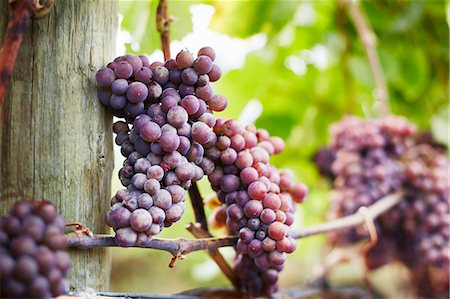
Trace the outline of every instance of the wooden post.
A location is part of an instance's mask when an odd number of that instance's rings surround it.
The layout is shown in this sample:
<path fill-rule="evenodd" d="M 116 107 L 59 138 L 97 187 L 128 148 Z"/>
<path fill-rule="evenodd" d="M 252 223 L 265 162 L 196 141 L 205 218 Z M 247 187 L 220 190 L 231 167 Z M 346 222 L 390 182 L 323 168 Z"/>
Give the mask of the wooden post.
<path fill-rule="evenodd" d="M 40 20 L 32 20 L 27 27 L 23 42 L 5 99 L 7 121 L 0 124 L 0 194 L 17 193 L 38 199 L 46 199 L 54 202 L 67 221 L 80 221 L 97 233 L 110 232 L 103 219 L 109 207 L 113 163 L 112 134 L 111 130 L 112 120 L 110 112 L 101 105 L 97 99 L 95 83 L 96 70 L 114 58 L 117 19 L 116 2 L 112 0 L 56 0 L 49 14 Z M 71 250 L 73 265 L 70 276 L 71 289 L 80 291 L 93 290 L 108 290 L 110 270 L 110 253 L 108 249 Z M 8 13 L 8 1 L 2 0 L 0 4 L 0 37 L 2 41 L 5 33 Z M 3 197 L 0 201 L 0 214 L 5 214 L 11 204 L 18 197 Z"/>

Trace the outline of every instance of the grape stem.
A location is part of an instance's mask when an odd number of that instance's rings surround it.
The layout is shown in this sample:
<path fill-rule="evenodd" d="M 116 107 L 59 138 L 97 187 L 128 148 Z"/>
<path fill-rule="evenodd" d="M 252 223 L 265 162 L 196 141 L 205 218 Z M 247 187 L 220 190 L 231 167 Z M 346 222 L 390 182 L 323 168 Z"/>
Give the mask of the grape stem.
<path fill-rule="evenodd" d="M 375 84 L 375 96 L 380 105 L 380 115 L 384 116 L 390 113 L 389 98 L 387 86 L 382 69 L 377 50 L 377 38 L 366 17 L 358 1 L 348 0 L 340 0 L 346 7 L 353 23 L 357 31 L 362 44 L 366 53 Z"/>
<path fill-rule="evenodd" d="M 49 10 L 53 4 L 53 0 L 48 0 L 42 5 L 36 0 L 28 0 L 12 1 L 10 0 L 10 10 L 6 33 L 0 49 L 0 107 L 2 107 L 1 117 L 0 118 L 6 121 L 6 113 L 5 106 L 3 106 L 3 101 L 6 90 L 10 80 L 20 47 L 23 40 L 23 36 L 28 23 L 33 14 L 37 17 L 43 17 Z"/>
<path fill-rule="evenodd" d="M 190 223 L 185 227 L 194 237 L 199 238 L 209 238 L 213 236 L 209 231 L 206 217 L 204 207 L 203 199 L 200 193 L 198 188 L 197 183 L 194 183 L 189 190 L 189 193 L 195 216 L 196 224 Z M 231 267 L 224 258 L 217 248 L 212 250 L 208 250 L 208 253 L 213 261 L 218 265 L 222 272 L 237 289 L 239 289 L 238 279 Z"/>
<path fill-rule="evenodd" d="M 335 231 L 357 227 L 366 223 L 368 218 L 373 220 L 392 208 L 402 201 L 403 197 L 403 192 L 397 192 L 386 196 L 375 203 L 368 207 L 364 214 L 358 212 L 354 214 L 319 224 L 306 227 L 299 231 L 293 233 L 292 238 L 299 239 L 314 235 Z M 206 250 L 215 250 L 222 247 L 235 246 L 238 239 L 238 236 L 226 236 L 224 237 L 204 237 L 193 240 L 188 240 L 184 238 L 171 239 L 155 238 L 150 239 L 146 244 L 132 246 L 134 247 L 149 248 L 166 251 L 175 256 L 185 255 L 193 251 Z M 91 237 L 84 235 L 80 236 L 74 233 L 67 233 L 66 239 L 70 247 L 85 249 L 100 247 L 115 247 L 117 246 L 114 240 L 114 236 L 108 235 L 95 235 Z"/>
<path fill-rule="evenodd" d="M 164 60 L 167 60 L 171 58 L 170 47 L 170 23 L 172 20 L 168 14 L 168 0 L 160 0 L 157 7 L 156 22 L 156 28 L 160 35 L 162 49 L 164 56 Z"/>

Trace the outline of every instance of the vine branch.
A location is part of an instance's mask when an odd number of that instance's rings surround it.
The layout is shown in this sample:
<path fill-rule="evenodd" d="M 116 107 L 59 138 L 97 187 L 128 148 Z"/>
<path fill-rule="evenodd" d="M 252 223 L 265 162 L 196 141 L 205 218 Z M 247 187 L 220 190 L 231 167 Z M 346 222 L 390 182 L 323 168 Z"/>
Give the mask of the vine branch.
<path fill-rule="evenodd" d="M 396 192 L 381 199 L 367 208 L 364 214 L 358 212 L 352 215 L 329 221 L 324 223 L 306 227 L 299 231 L 293 233 L 292 238 L 299 239 L 314 235 L 356 227 L 364 224 L 369 219 L 374 220 L 385 212 L 389 210 L 403 200 L 403 192 Z M 166 251 L 170 253 L 174 256 L 184 255 L 194 251 L 203 250 L 215 250 L 222 247 L 235 246 L 237 240 L 237 236 L 228 236 L 224 237 L 212 237 L 189 240 L 183 238 L 173 239 L 152 238 L 146 243 L 139 246 L 132 247 L 151 248 Z M 110 235 L 95 235 L 91 237 L 74 233 L 68 233 L 66 237 L 69 246 L 82 249 L 86 249 L 98 247 L 104 247 L 117 246 L 114 241 L 114 237 Z"/>
<path fill-rule="evenodd" d="M 386 115 L 390 113 L 389 96 L 387 86 L 382 69 L 377 50 L 377 38 L 366 17 L 359 3 L 351 0 L 340 0 L 346 6 L 351 19 L 354 24 L 366 53 L 375 84 L 375 95 L 376 99 L 380 104 L 380 115 Z"/>
<path fill-rule="evenodd" d="M 0 107 L 2 107 L 2 120 L 5 113 L 5 107 L 2 105 L 7 86 L 8 86 L 23 38 L 26 26 L 33 15 L 40 18 L 47 14 L 53 4 L 54 0 L 47 0 L 43 5 L 37 0 L 9 0 L 10 6 L 9 16 L 6 33 L 3 40 L 0 50 Z"/>
<path fill-rule="evenodd" d="M 170 47 L 170 25 L 171 19 L 168 13 L 168 0 L 159 0 L 156 17 L 156 28 L 160 35 L 162 49 L 164 56 L 164 60 L 167 60 L 171 58 Z"/>

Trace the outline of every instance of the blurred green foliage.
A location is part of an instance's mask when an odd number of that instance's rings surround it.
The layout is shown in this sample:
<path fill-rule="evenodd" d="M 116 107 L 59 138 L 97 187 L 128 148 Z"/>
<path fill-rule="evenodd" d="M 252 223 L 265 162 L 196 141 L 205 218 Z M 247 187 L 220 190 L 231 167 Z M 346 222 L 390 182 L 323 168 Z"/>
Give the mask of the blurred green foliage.
<path fill-rule="evenodd" d="M 189 8 L 194 2 L 212 5 L 216 11 L 209 26 L 214 30 L 235 37 L 244 38 L 260 33 L 267 34 L 267 43 L 264 48 L 249 54 L 243 67 L 229 72 L 215 85 L 216 92 L 225 94 L 229 100 L 229 108 L 220 115 L 237 118 L 250 99 L 257 99 L 263 104 L 263 112 L 257 120 L 256 125 L 284 138 L 287 145 L 284 153 L 271 159 L 277 167 L 289 167 L 295 171 L 297 177 L 310 187 L 310 196 L 298 211 L 296 227 L 322 222 L 326 217 L 328 183 L 320 178 L 311 161 L 313 153 L 328 142 L 328 126 L 348 113 L 369 117 L 377 117 L 377 108 L 373 94 L 374 84 L 364 49 L 355 29 L 344 8 L 332 1 L 217 1 L 200 2 L 184 1 L 169 1 L 169 11 L 175 20 L 171 26 L 172 39 L 180 39 L 191 30 L 192 23 Z M 378 51 L 389 91 L 392 112 L 406 117 L 421 129 L 431 129 L 439 140 L 448 144 L 449 133 L 448 106 L 449 27 L 446 21 L 446 6 L 444 1 L 400 1 L 382 0 L 361 2 L 378 40 Z M 139 275 L 141 283 L 134 281 L 131 290 L 155 293 L 174 292 L 190 288 L 229 284 L 221 274 L 210 276 L 214 279 L 198 281 L 192 273 L 198 270 L 199 263 L 209 263 L 206 253 L 190 254 L 187 261 L 179 261 L 176 270 L 167 270 L 165 266 L 169 261 L 168 254 L 152 251 L 134 250 L 130 255 L 128 250 L 115 249 L 114 269 L 123 269 L 113 273 L 112 289 L 130 291 L 129 272 L 122 273 L 131 257 L 140 258 L 135 267 L 147 266 Z M 120 1 L 120 12 L 125 17 L 122 25 L 141 45 L 139 52 L 150 53 L 161 46 L 154 24 L 157 1 Z M 327 252 L 324 235 L 300 240 L 297 252 L 292 255 L 281 277 L 281 286 L 301 285 L 310 278 L 313 266 L 319 264 Z M 189 210 L 180 223 L 162 233 L 164 237 L 189 236 L 182 225 L 194 217 Z M 288 58 L 303 59 L 305 68 L 298 75 L 288 68 Z M 327 62 L 325 66 L 316 63 L 310 55 L 318 47 L 326 53 Z M 211 192 L 206 181 L 202 182 L 201 189 L 204 194 Z"/>

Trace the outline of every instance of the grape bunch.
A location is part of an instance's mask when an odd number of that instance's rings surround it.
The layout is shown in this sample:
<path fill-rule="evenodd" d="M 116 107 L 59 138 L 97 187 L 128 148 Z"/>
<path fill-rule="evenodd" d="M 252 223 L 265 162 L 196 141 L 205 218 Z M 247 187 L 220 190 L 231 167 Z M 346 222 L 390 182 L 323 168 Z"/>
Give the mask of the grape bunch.
<path fill-rule="evenodd" d="M 230 234 L 235 234 L 239 237 L 236 247 L 237 255 L 235 261 L 235 269 L 240 281 L 242 291 L 253 297 L 265 295 L 269 296 L 277 291 L 278 272 L 282 270 L 286 257 L 286 253 L 292 253 L 296 248 L 295 240 L 290 236 L 290 227 L 294 220 L 295 207 L 293 202 L 303 202 L 307 191 L 305 184 L 292 184 L 292 173 L 285 170 L 279 170 L 269 164 L 270 155 L 280 153 L 284 147 L 284 143 L 279 137 L 270 137 L 266 130 L 256 130 L 254 126 L 250 125 L 243 127 L 233 120 L 217 119 L 214 130 L 218 137 L 214 145 L 207 145 L 205 153 L 209 166 L 204 168 L 213 189 L 217 192 L 217 196 L 222 205 L 216 208 L 212 215 L 213 223 L 215 227 L 225 226 Z"/>
<path fill-rule="evenodd" d="M 411 137 L 414 133 L 414 128 L 401 118 L 389 117 L 379 121 L 375 120 L 365 120 L 354 117 L 347 117 L 331 128 L 332 139 L 331 148 L 337 154 L 331 168 L 335 177 L 333 184 L 333 190 L 330 197 L 331 202 L 329 214 L 329 218 L 336 218 L 353 214 L 362 206 L 368 206 L 385 196 L 400 189 L 403 181 L 403 168 L 398 159 L 412 144 Z M 334 232 L 329 235 L 332 244 L 351 244 L 364 238 L 368 235 L 359 231 L 355 228 L 341 232 Z M 375 226 L 380 230 L 378 221 Z"/>
<path fill-rule="evenodd" d="M 10 210 L 10 215 L 0 218 L 0 292 L 1 298 L 47 298 L 59 296 L 64 293 L 66 286 L 65 279 L 71 266 L 71 260 L 69 254 L 65 251 L 67 244 L 64 235 L 65 221 L 57 212 L 56 208 L 48 201 L 21 201 L 15 203 Z"/>
<path fill-rule="evenodd" d="M 127 114 L 126 107 L 119 113 L 114 109 L 115 116 L 125 116 L 125 120 L 114 123 L 113 130 L 117 135 L 115 141 L 121 148 L 121 153 L 126 159 L 119 173 L 120 182 L 127 188 L 116 193 L 111 202 L 111 209 L 106 217 L 106 221 L 116 232 L 116 243 L 121 246 L 143 245 L 151 237 L 180 219 L 185 209 L 186 190 L 190 188 L 191 184 L 201 179 L 209 162 L 204 157 L 204 146 L 216 142 L 216 136 L 212 129 L 216 121 L 212 111 L 223 111 L 227 105 L 226 96 L 215 94 L 209 83 L 219 80 L 221 73 L 220 68 L 214 64 L 215 52 L 211 47 L 205 47 L 199 50 L 197 59 L 189 52 L 184 50 L 177 54 L 176 59 L 168 59 L 165 63 L 155 62 L 148 66 L 142 66 L 133 73 L 129 71 L 127 90 L 123 96 L 132 101 L 134 93 L 133 84 L 138 82 L 140 87 L 146 83 L 151 97 L 142 98 L 139 110 L 136 114 Z M 132 56 L 127 55 L 119 58 L 97 73 L 97 81 L 100 93 L 107 87 L 103 82 L 103 72 L 111 73 L 108 69 L 115 69 L 130 62 L 118 61 Z M 111 106 L 114 96 L 114 82 L 125 79 L 114 79 L 110 87 L 113 94 L 110 98 Z M 159 93 L 151 93 L 150 89 L 158 85 Z M 146 80 L 142 78 L 145 72 L 151 79 Z"/>
<path fill-rule="evenodd" d="M 449 205 L 450 183 L 450 164 L 443 152 L 443 148 L 420 138 L 414 139 L 415 127 L 400 117 L 391 116 L 378 120 L 364 120 L 353 117 L 347 117 L 332 127 L 332 142 L 329 151 L 335 151 L 336 155 L 331 167 L 334 176 L 330 210 L 330 217 L 335 218 L 353 214 L 362 206 L 367 206 L 392 192 L 403 190 L 404 194 L 400 204 L 382 215 L 375 223 L 380 241 L 364 256 L 368 269 L 374 269 L 398 259 L 414 272 L 421 268 L 420 273 L 428 273 L 417 284 L 418 294 L 425 296 L 439 296 L 438 292 L 421 294 L 421 290 L 430 290 L 420 283 L 447 281 L 439 286 L 439 290 L 448 290 L 448 280 L 437 279 L 433 273 L 448 273 L 450 254 L 449 238 L 450 210 Z M 330 234 L 329 239 L 333 245 L 344 245 L 356 242 L 367 236 L 354 229 Z M 433 271 L 423 270 L 433 267 Z"/>
<path fill-rule="evenodd" d="M 419 263 L 442 269 L 448 269 L 450 257 L 450 208 L 449 204 L 450 186 L 450 163 L 444 155 L 429 145 L 418 145 L 410 149 L 402 158 L 405 169 L 405 180 L 404 184 L 405 198 L 396 210 L 402 229 L 409 244 L 402 243 L 400 250 L 414 250 L 417 256 L 421 256 L 421 260 L 409 259 L 407 255 L 399 255 L 407 265 L 412 267 Z"/>

